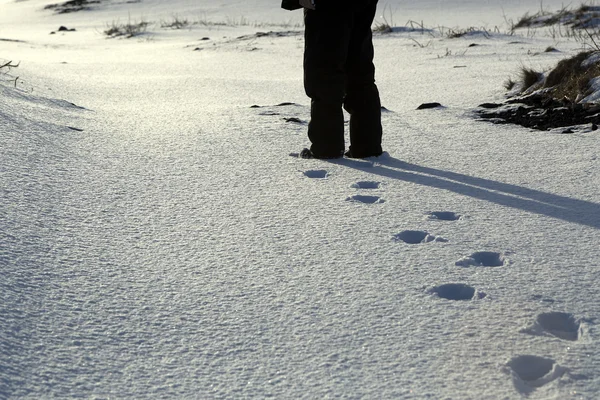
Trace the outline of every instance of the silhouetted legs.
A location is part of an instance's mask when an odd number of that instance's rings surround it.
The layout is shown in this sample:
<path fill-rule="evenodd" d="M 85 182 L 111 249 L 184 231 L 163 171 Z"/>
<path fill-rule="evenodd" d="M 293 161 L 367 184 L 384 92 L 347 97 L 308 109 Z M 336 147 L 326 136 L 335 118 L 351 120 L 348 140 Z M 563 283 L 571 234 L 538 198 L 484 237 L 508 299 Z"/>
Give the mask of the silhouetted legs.
<path fill-rule="evenodd" d="M 382 154 L 381 143 L 382 136 L 381 119 L 381 107 L 378 90 L 375 84 L 375 68 L 373 64 L 373 51 L 371 27 L 376 11 L 377 0 L 366 0 L 363 5 L 336 6 L 326 0 L 317 4 L 317 11 L 307 11 L 305 17 L 306 30 L 305 35 L 304 77 L 306 94 L 311 98 L 311 119 L 308 130 L 312 153 L 319 158 L 338 158 L 344 153 L 344 124 L 342 106 L 350 113 L 350 156 L 362 158 Z"/>

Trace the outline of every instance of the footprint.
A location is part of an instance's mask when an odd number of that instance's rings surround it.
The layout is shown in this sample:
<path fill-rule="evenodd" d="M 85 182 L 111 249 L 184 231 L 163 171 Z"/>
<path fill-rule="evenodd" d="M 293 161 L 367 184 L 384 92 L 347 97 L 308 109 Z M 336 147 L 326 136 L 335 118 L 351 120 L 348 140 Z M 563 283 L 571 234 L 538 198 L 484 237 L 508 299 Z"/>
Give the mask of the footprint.
<path fill-rule="evenodd" d="M 328 172 L 325 170 L 309 170 L 302 173 L 307 177 L 313 179 L 324 179 L 328 177 Z"/>
<path fill-rule="evenodd" d="M 432 212 L 428 213 L 428 219 L 434 220 L 447 221 L 455 221 L 461 219 L 461 215 L 459 215 L 453 212 L 445 211 L 435 211 L 437 212 Z"/>
<path fill-rule="evenodd" d="M 530 355 L 514 356 L 506 365 L 505 371 L 512 377 L 516 389 L 523 393 L 529 393 L 538 388 L 560 377 L 566 372 L 565 368 L 558 365 L 553 359 Z"/>
<path fill-rule="evenodd" d="M 349 197 L 345 200 L 347 201 L 364 203 L 365 204 L 376 204 L 376 203 L 380 204 L 385 202 L 386 201 L 377 196 L 358 195 L 354 195 L 354 196 Z"/>
<path fill-rule="evenodd" d="M 360 181 L 351 185 L 352 188 L 361 189 L 379 189 L 381 185 L 381 183 L 380 182 L 372 181 Z"/>
<path fill-rule="evenodd" d="M 435 241 L 440 242 L 447 242 L 447 240 L 430 234 L 428 232 L 424 231 L 405 230 L 393 236 L 393 241 L 400 241 L 409 244 L 416 244 L 427 243 Z"/>
<path fill-rule="evenodd" d="M 575 341 L 579 339 L 581 326 L 580 322 L 576 320 L 574 316 L 571 314 L 560 312 L 549 312 L 538 315 L 536 323 L 547 332 L 552 335 L 565 340 Z"/>
<path fill-rule="evenodd" d="M 572 314 L 561 312 L 546 312 L 538 315 L 532 326 L 521 330 L 521 333 L 526 333 L 539 336 L 546 335 L 557 337 L 564 340 L 573 341 L 579 340 L 583 333 L 583 327 L 580 321 L 575 318 Z"/>
<path fill-rule="evenodd" d="M 481 299 L 487 296 L 485 293 L 477 290 L 469 285 L 458 283 L 453 283 L 449 284 L 445 284 L 431 288 L 429 292 L 436 295 L 441 298 L 449 300 L 466 300 Z"/>
<path fill-rule="evenodd" d="M 504 266 L 507 262 L 504 256 L 500 253 L 483 251 L 484 252 L 476 252 L 469 256 L 456 261 L 455 265 L 465 267 L 474 266 L 493 267 Z"/>

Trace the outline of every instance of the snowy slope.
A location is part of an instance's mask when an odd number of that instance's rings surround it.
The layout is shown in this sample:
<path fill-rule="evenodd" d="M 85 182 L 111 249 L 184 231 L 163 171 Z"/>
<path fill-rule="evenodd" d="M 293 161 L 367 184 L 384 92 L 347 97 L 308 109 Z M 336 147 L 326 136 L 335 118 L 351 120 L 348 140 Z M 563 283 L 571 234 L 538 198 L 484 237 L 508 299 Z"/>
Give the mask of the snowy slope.
<path fill-rule="evenodd" d="M 302 39 L 298 15 L 277 10 L 271 2 L 148 1 L 111 5 L 87 12 L 62 15 L 40 10 L 51 1 L 1 1 L 0 39 L 0 57 L 22 62 L 0 86 L 0 398 L 314 398 L 595 399 L 600 391 L 600 357 L 597 346 L 600 211 L 598 133 L 556 135 L 476 121 L 472 111 L 479 103 L 503 99 L 502 83 L 524 64 L 542 69 L 579 50 L 580 44 L 542 36 L 472 35 L 457 39 L 411 31 L 375 37 L 378 82 L 387 112 L 383 114 L 385 156 L 371 160 L 299 160 L 286 155 L 307 145 L 308 104 L 301 85 Z M 426 25 L 475 26 L 502 23 L 502 9 L 518 18 L 524 10 L 538 11 L 538 2 L 422 2 L 417 5 L 392 0 L 397 27 L 421 15 Z M 144 35 L 130 39 L 107 39 L 101 32 L 110 23 L 129 18 L 154 22 Z M 160 29 L 160 21 L 176 15 L 206 22 L 180 30 Z M 416 111 L 420 103 L 439 101 L 445 108 Z M 48 35 L 62 24 L 78 31 Z M 552 44 L 563 53 L 539 53 Z M 286 31 L 280 35 L 255 35 L 269 30 Z M 229 26 L 207 23 L 230 20 Z M 8 80 L 19 75 L 17 88 Z"/>

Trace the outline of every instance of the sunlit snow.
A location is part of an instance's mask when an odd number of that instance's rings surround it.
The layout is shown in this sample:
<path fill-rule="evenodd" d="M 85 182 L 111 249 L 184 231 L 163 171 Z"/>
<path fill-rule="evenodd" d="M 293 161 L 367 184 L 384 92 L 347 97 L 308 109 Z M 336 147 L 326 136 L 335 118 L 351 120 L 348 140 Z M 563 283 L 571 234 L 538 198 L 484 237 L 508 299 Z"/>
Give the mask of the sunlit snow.
<path fill-rule="evenodd" d="M 365 160 L 306 160 L 288 156 L 306 146 L 309 104 L 302 87 L 302 13 L 279 10 L 277 1 L 106 1 L 87 11 L 59 14 L 43 8 L 56 0 L 0 0 L 0 65 L 12 60 L 20 66 L 0 70 L 0 399 L 87 398 L 182 398 L 559 399 L 597 399 L 600 395 L 600 354 L 597 343 L 600 269 L 600 137 L 598 131 L 563 135 L 479 121 L 473 111 L 480 103 L 505 99 L 503 83 L 527 66 L 544 71 L 581 50 L 582 43 L 541 29 L 509 34 L 506 21 L 539 11 L 539 1 L 381 1 L 377 24 L 386 21 L 399 29 L 412 20 L 428 30 L 401 29 L 375 36 L 377 79 L 383 102 L 384 156 Z M 131 38 L 108 38 L 103 32 L 113 25 L 147 22 L 146 30 Z M 444 31 L 471 28 L 475 33 L 451 39 Z M 563 2 L 544 1 L 543 8 L 560 9 Z M 444 107 L 416 110 L 420 104 L 434 102 Z M 170 27 L 176 19 L 189 21 L 181 30 Z M 549 45 L 561 51 L 544 53 Z"/>

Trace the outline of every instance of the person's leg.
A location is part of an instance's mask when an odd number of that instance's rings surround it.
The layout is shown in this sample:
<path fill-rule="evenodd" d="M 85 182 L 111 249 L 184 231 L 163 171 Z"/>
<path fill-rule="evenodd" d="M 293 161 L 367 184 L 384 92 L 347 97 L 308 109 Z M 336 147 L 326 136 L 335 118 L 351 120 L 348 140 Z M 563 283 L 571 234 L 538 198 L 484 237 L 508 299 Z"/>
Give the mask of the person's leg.
<path fill-rule="evenodd" d="M 351 10 L 329 6 L 327 2 L 317 3 L 317 10 L 307 10 L 305 16 L 304 86 L 307 96 L 311 98 L 311 119 L 308 129 L 308 137 L 312 144 L 310 149 L 316 158 L 333 158 L 342 156 L 345 148 L 344 139 L 344 121 L 342 105 L 345 94 L 346 78 L 346 63 L 351 32 L 352 14 Z"/>
<path fill-rule="evenodd" d="M 350 123 L 350 138 L 351 144 L 348 156 L 360 158 L 380 155 L 382 151 L 381 143 L 382 139 L 381 112 L 381 106 L 379 94 L 375 81 L 375 68 L 373 62 L 374 53 L 371 27 L 376 12 L 377 0 L 366 1 L 365 7 L 356 10 L 354 17 L 354 24 L 350 41 L 347 63 L 348 78 L 346 88 L 347 94 L 344 103 L 345 109 L 351 114 Z"/>

